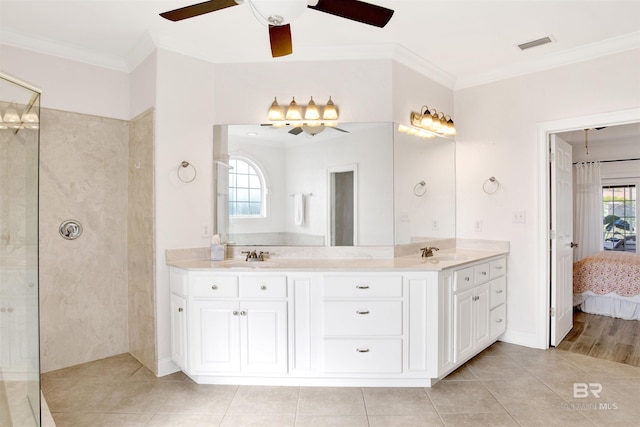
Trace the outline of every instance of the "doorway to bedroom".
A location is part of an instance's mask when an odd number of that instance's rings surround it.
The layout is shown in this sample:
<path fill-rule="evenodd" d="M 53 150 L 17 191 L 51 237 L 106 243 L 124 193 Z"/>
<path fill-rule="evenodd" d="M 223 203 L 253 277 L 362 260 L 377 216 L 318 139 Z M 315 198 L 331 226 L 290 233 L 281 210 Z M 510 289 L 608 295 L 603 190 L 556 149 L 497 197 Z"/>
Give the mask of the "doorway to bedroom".
<path fill-rule="evenodd" d="M 565 140 L 571 145 L 573 169 L 573 225 L 574 267 L 586 263 L 588 258 L 604 255 L 615 258 L 615 266 L 604 264 L 612 261 L 599 259 L 601 271 L 587 271 L 591 278 L 598 275 L 607 283 L 617 282 L 618 289 L 610 289 L 602 296 L 595 287 L 606 288 L 601 284 L 593 283 L 593 289 L 585 287 L 583 270 L 577 270 L 576 277 L 570 280 L 574 292 L 576 286 L 580 287 L 579 298 L 589 298 L 587 305 L 574 297 L 573 325 L 566 335 L 551 345 L 563 350 L 640 367 L 640 321 L 627 319 L 640 319 L 640 294 L 640 290 L 624 289 L 627 281 L 632 289 L 640 283 L 640 270 L 637 277 L 627 267 L 640 269 L 640 260 L 636 243 L 638 230 L 637 190 L 640 186 L 640 123 L 630 123 L 618 125 L 591 125 L 591 128 L 555 133 L 555 137 Z M 626 264 L 622 269 L 617 253 L 621 253 Z M 551 316 L 550 325 L 555 321 Z"/>

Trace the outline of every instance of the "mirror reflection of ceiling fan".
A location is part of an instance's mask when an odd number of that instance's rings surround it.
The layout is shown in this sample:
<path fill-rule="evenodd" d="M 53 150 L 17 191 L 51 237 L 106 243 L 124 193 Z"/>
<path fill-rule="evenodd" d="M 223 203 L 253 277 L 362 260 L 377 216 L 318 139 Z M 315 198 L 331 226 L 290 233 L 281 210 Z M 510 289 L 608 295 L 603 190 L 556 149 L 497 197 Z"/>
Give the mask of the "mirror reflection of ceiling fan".
<path fill-rule="evenodd" d="M 346 133 L 350 133 L 350 131 L 339 128 L 335 126 L 327 126 L 323 124 L 318 125 L 295 125 L 287 132 L 290 134 L 296 136 L 304 133 L 309 136 L 312 137 L 318 134 L 328 128 L 341 132 Z M 275 126 L 270 123 L 265 123 L 260 126 L 271 127 L 275 129 L 282 127 L 280 126 Z"/>
<path fill-rule="evenodd" d="M 394 12 L 390 9 L 357 0 L 211 0 L 169 11 L 159 14 L 164 18 L 173 21 L 179 21 L 241 4 L 247 3 L 258 20 L 268 26 L 271 47 L 272 57 L 286 56 L 292 53 L 292 46 L 290 22 L 309 8 L 347 19 L 382 28 L 388 23 Z"/>

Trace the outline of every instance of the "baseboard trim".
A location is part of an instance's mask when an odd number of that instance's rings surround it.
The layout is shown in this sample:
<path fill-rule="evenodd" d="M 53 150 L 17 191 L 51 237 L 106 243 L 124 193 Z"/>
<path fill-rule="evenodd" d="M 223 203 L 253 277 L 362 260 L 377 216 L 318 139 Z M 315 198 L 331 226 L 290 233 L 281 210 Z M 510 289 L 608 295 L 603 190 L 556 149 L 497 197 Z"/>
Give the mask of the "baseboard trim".
<path fill-rule="evenodd" d="M 157 376 L 161 377 L 172 374 L 181 370 L 179 366 L 174 363 L 170 358 L 166 358 L 158 361 L 158 365 Z"/>

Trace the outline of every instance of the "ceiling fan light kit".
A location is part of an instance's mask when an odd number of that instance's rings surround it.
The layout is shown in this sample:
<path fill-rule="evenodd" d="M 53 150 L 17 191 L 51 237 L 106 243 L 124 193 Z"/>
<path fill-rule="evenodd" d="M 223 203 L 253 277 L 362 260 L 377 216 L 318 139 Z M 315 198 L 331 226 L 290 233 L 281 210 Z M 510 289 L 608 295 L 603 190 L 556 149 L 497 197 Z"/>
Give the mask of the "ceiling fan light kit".
<path fill-rule="evenodd" d="M 200 3 L 161 13 L 161 17 L 175 22 L 247 3 L 258 21 L 268 27 L 272 58 L 280 57 L 293 53 L 290 23 L 302 14 L 307 8 L 366 24 L 382 28 L 388 23 L 395 11 L 358 0 L 211 0 Z"/>
<path fill-rule="evenodd" d="M 316 104 L 312 97 L 307 105 L 298 105 L 294 96 L 285 110 L 279 104 L 276 97 L 269 108 L 268 113 L 268 119 L 275 126 L 284 126 L 289 125 L 297 127 L 304 126 L 308 127 L 321 126 L 337 126 L 337 120 L 339 116 L 338 109 L 330 97 L 326 105 Z"/>

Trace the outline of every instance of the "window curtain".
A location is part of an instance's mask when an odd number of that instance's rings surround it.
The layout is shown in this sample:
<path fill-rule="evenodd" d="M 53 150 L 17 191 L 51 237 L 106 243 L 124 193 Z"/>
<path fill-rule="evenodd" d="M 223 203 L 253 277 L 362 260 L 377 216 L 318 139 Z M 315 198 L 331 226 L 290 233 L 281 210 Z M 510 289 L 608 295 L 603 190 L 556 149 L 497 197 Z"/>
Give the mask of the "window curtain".
<path fill-rule="evenodd" d="M 603 250 L 602 186 L 601 183 L 601 166 L 599 162 L 583 162 L 575 164 L 574 195 L 574 241 L 578 243 L 578 247 L 574 249 L 574 261 L 578 261 L 590 255 Z"/>

